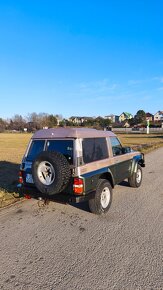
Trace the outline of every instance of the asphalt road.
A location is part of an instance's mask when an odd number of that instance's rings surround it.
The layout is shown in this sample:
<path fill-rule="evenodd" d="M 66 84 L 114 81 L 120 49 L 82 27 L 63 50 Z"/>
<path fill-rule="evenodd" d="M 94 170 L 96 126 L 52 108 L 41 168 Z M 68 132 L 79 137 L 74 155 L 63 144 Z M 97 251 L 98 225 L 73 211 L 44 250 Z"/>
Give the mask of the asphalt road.
<path fill-rule="evenodd" d="M 29 200 L 0 211 L 0 289 L 9 290 L 30 289 L 67 290 L 80 289 L 87 290 L 91 289 L 96 290 L 112 289 L 121 290 L 136 290 L 140 289 L 144 290 L 163 289 L 163 148 L 146 155 L 146 167 L 143 171 L 144 177 L 142 186 L 138 189 L 129 188 L 126 183 L 116 187 L 114 191 L 112 207 L 106 216 L 99 217 L 90 213 L 86 205 L 78 206 L 61 204 L 52 202 L 44 207 L 39 208 L 36 200 Z"/>

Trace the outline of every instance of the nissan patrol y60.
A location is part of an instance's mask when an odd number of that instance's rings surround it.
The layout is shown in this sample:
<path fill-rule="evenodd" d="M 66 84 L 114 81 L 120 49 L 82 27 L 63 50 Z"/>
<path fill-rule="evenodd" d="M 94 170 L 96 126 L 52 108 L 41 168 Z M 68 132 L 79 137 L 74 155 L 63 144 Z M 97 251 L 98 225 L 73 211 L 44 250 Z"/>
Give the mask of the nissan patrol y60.
<path fill-rule="evenodd" d="M 43 196 L 53 197 L 59 194 L 60 198 L 65 198 L 71 202 L 79 202 L 88 200 L 91 212 L 98 214 L 106 213 L 110 207 L 112 199 L 112 191 L 115 185 L 127 179 L 131 187 L 140 187 L 142 180 L 142 169 L 145 165 L 144 156 L 141 152 L 134 151 L 129 147 L 123 147 L 116 135 L 112 132 L 86 128 L 51 128 L 37 131 L 32 137 L 26 151 L 21 164 L 19 176 L 19 185 L 25 192 L 26 188 L 32 192 L 36 190 Z"/>

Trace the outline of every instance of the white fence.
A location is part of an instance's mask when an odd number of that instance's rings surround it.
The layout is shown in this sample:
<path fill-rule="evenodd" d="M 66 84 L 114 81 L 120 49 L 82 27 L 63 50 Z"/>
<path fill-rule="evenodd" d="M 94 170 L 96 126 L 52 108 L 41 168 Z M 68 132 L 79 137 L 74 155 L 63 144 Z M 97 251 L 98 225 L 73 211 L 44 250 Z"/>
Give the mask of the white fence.
<path fill-rule="evenodd" d="M 112 131 L 115 132 L 130 133 L 145 133 L 147 132 L 147 128 L 112 128 Z M 163 128 L 149 128 L 149 133 L 163 133 Z"/>

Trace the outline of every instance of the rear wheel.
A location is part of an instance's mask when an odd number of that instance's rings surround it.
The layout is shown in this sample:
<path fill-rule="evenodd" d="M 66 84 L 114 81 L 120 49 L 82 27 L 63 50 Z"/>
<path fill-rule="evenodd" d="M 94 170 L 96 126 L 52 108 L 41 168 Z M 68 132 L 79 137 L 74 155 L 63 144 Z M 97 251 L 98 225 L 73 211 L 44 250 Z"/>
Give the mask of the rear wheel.
<path fill-rule="evenodd" d="M 89 207 L 91 212 L 100 215 L 106 213 L 109 209 L 111 205 L 112 199 L 112 187 L 109 181 L 105 179 L 100 179 L 97 185 L 95 196 L 94 198 L 89 200 Z"/>
<path fill-rule="evenodd" d="M 130 186 L 136 188 L 140 187 L 140 186 L 142 182 L 142 169 L 140 165 L 138 163 L 137 166 L 136 172 L 134 172 L 130 178 L 128 180 Z"/>

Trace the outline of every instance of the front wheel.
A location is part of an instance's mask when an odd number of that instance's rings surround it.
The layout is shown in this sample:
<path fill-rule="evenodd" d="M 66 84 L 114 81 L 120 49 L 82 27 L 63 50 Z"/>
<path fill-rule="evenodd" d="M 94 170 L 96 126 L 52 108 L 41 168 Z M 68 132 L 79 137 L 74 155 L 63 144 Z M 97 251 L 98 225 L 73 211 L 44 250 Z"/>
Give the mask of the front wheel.
<path fill-rule="evenodd" d="M 137 163 L 137 168 L 136 172 L 134 172 L 130 178 L 128 180 L 130 186 L 136 188 L 140 187 L 140 186 L 142 182 L 142 169 L 140 165 L 138 164 Z"/>
<path fill-rule="evenodd" d="M 89 200 L 89 206 L 90 210 L 92 213 L 100 215 L 106 213 L 109 209 L 111 205 L 112 199 L 112 187 L 109 181 L 105 179 L 100 179 L 97 185 L 95 196 L 94 198 Z"/>

